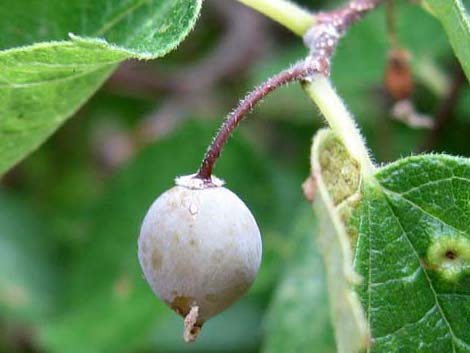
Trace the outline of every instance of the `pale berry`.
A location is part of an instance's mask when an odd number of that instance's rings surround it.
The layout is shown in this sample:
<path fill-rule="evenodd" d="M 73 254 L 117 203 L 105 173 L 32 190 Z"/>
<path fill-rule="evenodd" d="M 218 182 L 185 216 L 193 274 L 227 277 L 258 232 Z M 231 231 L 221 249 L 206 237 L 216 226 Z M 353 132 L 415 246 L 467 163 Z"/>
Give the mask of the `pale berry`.
<path fill-rule="evenodd" d="M 255 220 L 248 208 L 234 193 L 222 186 L 222 182 L 213 176 L 210 184 L 192 176 L 177 178 L 177 185 L 159 196 L 151 206 L 143 222 L 138 242 L 138 255 L 145 277 L 155 294 L 185 319 L 185 340 L 190 341 L 195 339 L 203 323 L 232 304 L 246 292 L 254 280 L 260 264 L 262 250 L 260 232 Z"/>

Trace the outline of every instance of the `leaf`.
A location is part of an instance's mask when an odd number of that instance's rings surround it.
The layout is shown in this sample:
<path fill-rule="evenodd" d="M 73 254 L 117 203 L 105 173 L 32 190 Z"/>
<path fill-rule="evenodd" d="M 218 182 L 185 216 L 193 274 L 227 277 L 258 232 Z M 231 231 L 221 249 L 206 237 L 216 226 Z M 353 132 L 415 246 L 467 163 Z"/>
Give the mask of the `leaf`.
<path fill-rule="evenodd" d="M 356 273 L 361 276 L 361 281 L 350 282 L 350 288 L 354 283 L 370 328 L 370 346 L 367 351 L 377 353 L 402 352 L 470 352 L 470 238 L 470 160 L 443 155 L 425 155 L 406 158 L 379 169 L 374 176 L 362 180 L 358 190 L 358 179 L 344 176 L 351 175 L 350 168 L 335 157 L 342 154 L 334 151 L 346 151 L 343 145 L 330 132 L 317 135 L 314 145 L 324 145 L 329 137 L 332 145 L 319 153 L 319 157 L 313 159 L 313 173 L 317 180 L 332 180 L 325 185 L 330 200 L 338 200 L 339 208 L 326 210 L 331 219 L 342 219 L 336 229 L 339 237 L 346 228 L 349 239 L 345 247 L 329 244 L 338 255 L 339 249 L 354 249 L 354 261 L 344 261 L 346 271 L 352 265 Z M 323 198 L 325 188 L 319 184 L 319 194 Z M 323 163 L 326 167 L 318 168 Z"/>
<path fill-rule="evenodd" d="M 329 314 L 328 297 L 321 259 L 312 235 L 316 229 L 315 219 L 310 208 L 304 207 L 298 211 L 298 215 L 288 239 L 296 243 L 294 251 L 286 262 L 286 268 L 274 296 L 266 317 L 266 336 L 263 349 L 263 353 L 332 353 L 336 351 Z"/>
<path fill-rule="evenodd" d="M 127 352 L 146 345 L 155 327 L 166 327 L 175 314 L 155 297 L 143 277 L 137 258 L 137 239 L 141 222 L 149 206 L 159 194 L 173 186 L 175 176 L 194 173 L 212 136 L 216 129 L 214 125 L 191 122 L 166 139 L 147 149 L 109 183 L 109 188 L 103 201 L 98 205 L 88 243 L 75 263 L 67 273 L 67 285 L 63 294 L 63 305 L 57 310 L 60 314 L 41 327 L 41 340 L 46 351 L 74 353 Z M 254 153 L 252 148 L 235 137 L 226 147 L 222 160 L 217 164 L 216 173 L 219 177 L 226 178 L 227 186 L 245 200 L 259 222 L 263 233 L 265 229 L 263 225 L 275 217 L 270 204 L 275 191 L 263 158 Z M 206 332 L 204 329 L 201 336 L 210 335 L 209 324 Z M 190 140 L 192 148 L 187 148 Z M 182 331 L 182 319 L 179 327 Z"/>
<path fill-rule="evenodd" d="M 363 310 L 357 294 L 353 291 L 353 286 L 358 280 L 352 266 L 352 258 L 351 239 L 343 222 L 348 216 L 357 200 L 360 183 L 360 177 L 359 164 L 349 156 L 348 152 L 330 130 L 325 129 L 319 131 L 315 136 L 311 154 L 312 174 L 314 180 L 316 192 L 315 199 L 313 206 L 319 221 L 319 231 L 317 238 L 320 252 L 324 259 L 327 279 L 332 321 L 335 328 L 335 335 L 338 353 L 354 353 L 367 347 L 369 334 Z"/>
<path fill-rule="evenodd" d="M 51 259 L 51 250 L 48 243 L 50 233 L 40 217 L 29 209 L 28 204 L 3 192 L 0 192 L 0 310 L 2 319 L 11 319 L 15 321 L 32 322 L 37 322 L 52 310 L 54 299 L 54 292 L 56 288 L 57 272 Z M 36 236 L 40 233 L 41 237 Z"/>
<path fill-rule="evenodd" d="M 55 0 L 13 2 L 0 1 L 0 14 L 3 18 L 0 28 L 0 175 L 37 147 L 88 99 L 111 73 L 118 63 L 128 58 L 147 59 L 161 57 L 176 47 L 193 27 L 201 8 L 201 0 L 113 0 L 104 2 L 75 0 L 62 3 Z"/>
<path fill-rule="evenodd" d="M 470 80 L 470 17 L 461 0 L 425 0 L 424 4 L 441 23 L 448 36 L 454 51 L 459 60 L 468 79 Z"/>
<path fill-rule="evenodd" d="M 467 159 L 440 155 L 422 155 L 400 160 L 379 170 L 374 181 L 364 183 L 363 198 L 357 212 L 355 223 L 358 231 L 355 267 L 365 280 L 358 288 L 364 307 L 367 311 L 372 334 L 372 352 L 470 352 L 470 228 L 470 163 Z"/>

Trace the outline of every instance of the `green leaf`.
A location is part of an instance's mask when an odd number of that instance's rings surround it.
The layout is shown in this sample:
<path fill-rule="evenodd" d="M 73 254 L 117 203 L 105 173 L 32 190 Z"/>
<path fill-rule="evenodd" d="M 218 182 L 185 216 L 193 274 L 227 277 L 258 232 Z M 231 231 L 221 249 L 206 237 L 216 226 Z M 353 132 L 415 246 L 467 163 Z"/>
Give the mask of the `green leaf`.
<path fill-rule="evenodd" d="M 359 164 L 351 158 L 346 150 L 334 133 L 327 129 L 319 131 L 315 136 L 311 154 L 312 162 L 312 175 L 314 179 L 316 193 L 313 205 L 319 221 L 319 231 L 317 238 L 320 252 L 324 259 L 327 278 L 329 297 L 331 305 L 331 312 L 332 322 L 335 328 L 335 335 L 338 353 L 354 353 L 366 348 L 369 338 L 369 334 L 363 309 L 357 295 L 352 287 L 359 281 L 352 267 L 352 257 L 351 240 L 343 221 L 348 218 L 357 202 L 360 184 L 360 175 Z"/>
<path fill-rule="evenodd" d="M 51 239 L 49 230 L 40 217 L 30 209 L 27 203 L 4 192 L 0 192 L 0 310 L 2 319 L 6 318 L 29 323 L 36 322 L 50 312 L 55 299 L 53 293 L 56 288 L 57 272 L 51 258 L 52 250 L 49 244 Z"/>
<path fill-rule="evenodd" d="M 216 129 L 215 125 L 190 122 L 171 136 L 147 149 L 110 182 L 106 197 L 97 207 L 88 243 L 74 265 L 67 273 L 67 285 L 63 294 L 63 303 L 59 310 L 59 315 L 40 328 L 41 341 L 47 351 L 72 353 L 127 352 L 148 344 L 155 327 L 166 327 L 175 314 L 155 297 L 143 277 L 137 258 L 137 239 L 142 219 L 153 201 L 160 194 L 174 185 L 174 178 L 179 175 L 190 174 L 195 172 L 211 138 Z M 226 147 L 222 160 L 217 164 L 216 173 L 220 178 L 226 178 L 227 186 L 246 201 L 264 231 L 263 225 L 276 216 L 270 203 L 275 191 L 263 158 L 254 153 L 252 148 L 238 139 L 233 139 Z M 210 335 L 210 322 L 201 336 Z M 181 332 L 183 323 L 179 319 Z M 190 140 L 192 148 L 187 148 Z"/>
<path fill-rule="evenodd" d="M 372 334 L 372 352 L 470 352 L 470 217 L 470 160 L 442 155 L 422 155 L 401 160 L 379 170 L 374 181 L 364 183 L 363 198 L 357 212 L 355 222 L 358 232 L 355 267 L 365 280 L 358 288 L 364 307 L 367 311 Z"/>
<path fill-rule="evenodd" d="M 344 247 L 330 243 L 330 247 L 337 253 L 341 249 L 354 250 L 354 259 L 345 260 L 343 270 L 353 266 L 355 273 L 361 276 L 361 281 L 349 281 L 350 288 L 355 286 L 365 312 L 370 333 L 370 344 L 366 351 L 378 353 L 403 352 L 470 352 L 470 230 L 470 160 L 443 155 L 425 155 L 406 158 L 379 169 L 374 176 L 359 181 L 351 171 L 354 161 L 348 167 L 347 157 L 337 158 L 347 151 L 332 132 L 318 134 L 315 139 L 312 167 L 319 191 L 319 198 L 324 199 L 324 191 L 337 208 L 326 210 L 331 219 L 337 219 L 336 234 L 340 239 L 343 232 L 349 236 Z M 323 150 L 315 149 L 315 145 L 326 146 Z M 314 151 L 319 151 L 317 158 Z"/>
<path fill-rule="evenodd" d="M 332 353 L 336 351 L 329 314 L 328 298 L 321 257 L 314 240 L 313 234 L 316 229 L 315 219 L 312 214 L 312 210 L 307 206 L 298 211 L 298 215 L 293 228 L 289 233 L 289 237 L 296 245 L 294 251 L 286 262 L 286 269 L 276 291 L 266 318 L 266 336 L 263 349 L 263 353 Z"/>
<path fill-rule="evenodd" d="M 459 60 L 468 79 L 470 80 L 470 17 L 461 0 L 425 0 L 424 3 L 425 7 L 429 9 L 432 14 L 436 16 L 443 26 L 448 36 L 454 51 Z"/>
<path fill-rule="evenodd" d="M 63 2 L 55 0 L 0 3 L 0 15 L 2 19 L 0 26 L 0 175 L 36 148 L 87 100 L 111 73 L 118 63 L 128 58 L 147 59 L 161 57 L 176 47 L 193 27 L 201 8 L 201 0 L 115 0 L 103 2 L 78 0 Z"/>

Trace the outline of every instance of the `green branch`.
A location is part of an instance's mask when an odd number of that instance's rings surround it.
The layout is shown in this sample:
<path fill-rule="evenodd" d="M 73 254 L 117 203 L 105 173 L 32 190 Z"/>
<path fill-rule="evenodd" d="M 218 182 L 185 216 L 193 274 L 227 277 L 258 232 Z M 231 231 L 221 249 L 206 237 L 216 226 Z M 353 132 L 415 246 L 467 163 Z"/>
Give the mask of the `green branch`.
<path fill-rule="evenodd" d="M 337 135 L 346 147 L 351 156 L 358 161 L 361 167 L 361 174 L 366 177 L 373 176 L 375 168 L 370 158 L 369 153 L 363 138 L 351 114 L 347 109 L 345 105 L 332 86 L 329 79 L 323 75 L 319 74 L 313 76 L 310 82 L 304 83 L 304 88 L 308 95 L 316 104 L 327 121 L 330 127 Z"/>
<path fill-rule="evenodd" d="M 303 36 L 308 29 L 314 24 L 314 16 L 310 12 L 287 0 L 237 0 L 245 5 L 254 9 L 277 22 L 290 30 L 299 36 Z"/>

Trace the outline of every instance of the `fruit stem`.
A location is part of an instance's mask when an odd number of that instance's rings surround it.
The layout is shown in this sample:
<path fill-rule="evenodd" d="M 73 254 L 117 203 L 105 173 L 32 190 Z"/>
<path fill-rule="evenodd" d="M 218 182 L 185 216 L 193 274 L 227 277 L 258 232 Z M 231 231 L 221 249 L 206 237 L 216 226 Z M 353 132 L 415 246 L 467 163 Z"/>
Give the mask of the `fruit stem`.
<path fill-rule="evenodd" d="M 245 5 L 254 9 L 277 22 L 298 35 L 303 36 L 308 29 L 314 24 L 315 18 L 310 12 L 302 8 L 296 4 L 286 0 L 237 0 Z"/>
<path fill-rule="evenodd" d="M 290 82 L 295 81 L 302 80 L 311 75 L 324 69 L 319 63 L 307 60 L 299 62 L 287 70 L 283 71 L 269 79 L 249 93 L 240 103 L 237 108 L 230 113 L 221 127 L 208 149 L 199 170 L 194 178 L 201 179 L 211 184 L 211 178 L 214 165 L 220 155 L 224 145 L 233 131 L 248 113 L 252 110 L 255 105 L 270 93 L 280 87 Z"/>
<path fill-rule="evenodd" d="M 367 148 L 363 138 L 351 114 L 347 109 L 345 105 L 332 86 L 329 78 L 322 74 L 318 74 L 311 77 L 311 79 L 304 84 L 304 88 L 308 95 L 316 104 L 324 116 L 332 130 L 336 133 L 343 143 L 352 157 L 360 163 L 362 176 L 373 176 L 375 168 L 372 162 Z"/>

